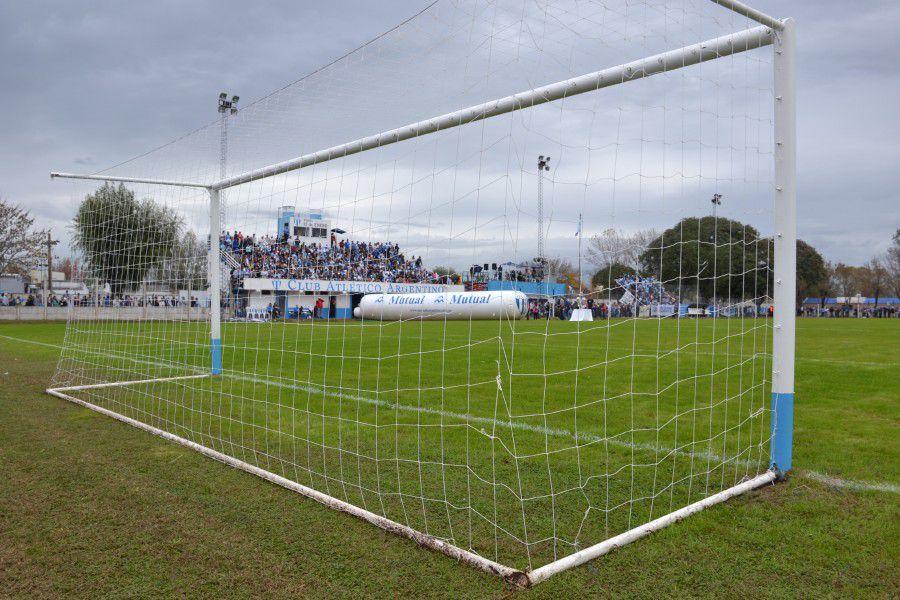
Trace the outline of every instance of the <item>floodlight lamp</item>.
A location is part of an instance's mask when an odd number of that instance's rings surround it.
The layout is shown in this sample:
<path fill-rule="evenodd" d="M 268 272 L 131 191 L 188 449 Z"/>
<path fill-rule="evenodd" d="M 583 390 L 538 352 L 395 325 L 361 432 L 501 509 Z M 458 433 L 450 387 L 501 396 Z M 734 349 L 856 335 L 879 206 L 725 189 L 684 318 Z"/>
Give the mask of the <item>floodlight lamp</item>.
<path fill-rule="evenodd" d="M 239 96 L 235 95 L 232 98 L 232 102 L 235 103 L 237 103 L 239 100 Z"/>
<path fill-rule="evenodd" d="M 228 99 L 227 98 L 227 93 L 223 92 L 222 91 L 219 95 L 219 99 L 222 100 Z"/>

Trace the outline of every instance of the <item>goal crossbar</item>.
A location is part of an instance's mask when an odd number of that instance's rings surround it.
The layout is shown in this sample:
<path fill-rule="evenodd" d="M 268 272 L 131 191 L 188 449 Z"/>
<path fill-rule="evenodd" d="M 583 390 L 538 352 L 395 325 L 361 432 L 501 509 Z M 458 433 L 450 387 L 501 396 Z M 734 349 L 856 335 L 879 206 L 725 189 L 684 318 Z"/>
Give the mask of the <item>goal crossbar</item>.
<path fill-rule="evenodd" d="M 766 24 L 661 53 L 479 104 L 314 152 L 210 183 L 183 182 L 99 175 L 80 175 L 64 173 L 51 173 L 52 177 L 141 183 L 222 190 L 385 146 L 555 101 L 690 66 L 703 62 L 771 45 L 774 40 L 774 29 Z"/>
<path fill-rule="evenodd" d="M 235 176 L 222 179 L 211 185 L 213 189 L 224 189 L 407 140 L 547 103 L 700 63 L 706 61 L 766 46 L 773 43 L 773 30 L 766 26 L 760 26 L 723 36 L 543 86 L 483 103 L 311 153 Z"/>
<path fill-rule="evenodd" d="M 177 181 L 142 178 L 99 175 L 91 175 L 55 172 L 50 172 L 51 179 L 57 178 L 86 180 L 109 181 L 128 183 L 139 183 L 143 184 L 199 188 L 206 189 L 210 188 L 209 184 L 194 182 Z"/>
<path fill-rule="evenodd" d="M 780 20 L 736 0 L 710 0 L 714 3 L 731 10 L 736 13 L 770 27 L 778 31 L 782 31 L 785 27 L 784 23 Z"/>

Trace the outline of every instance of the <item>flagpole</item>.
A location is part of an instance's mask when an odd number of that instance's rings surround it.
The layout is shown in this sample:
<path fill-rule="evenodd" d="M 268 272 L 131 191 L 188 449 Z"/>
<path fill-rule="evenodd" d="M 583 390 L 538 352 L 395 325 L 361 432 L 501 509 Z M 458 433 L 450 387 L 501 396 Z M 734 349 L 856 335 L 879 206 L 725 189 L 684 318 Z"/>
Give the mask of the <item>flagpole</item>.
<path fill-rule="evenodd" d="M 583 296 L 583 285 L 582 262 L 582 248 L 581 250 L 583 233 L 582 228 L 583 224 L 582 215 L 583 214 L 579 213 L 578 236 L 578 261 L 579 283 L 579 309 L 581 303 L 580 301 Z"/>

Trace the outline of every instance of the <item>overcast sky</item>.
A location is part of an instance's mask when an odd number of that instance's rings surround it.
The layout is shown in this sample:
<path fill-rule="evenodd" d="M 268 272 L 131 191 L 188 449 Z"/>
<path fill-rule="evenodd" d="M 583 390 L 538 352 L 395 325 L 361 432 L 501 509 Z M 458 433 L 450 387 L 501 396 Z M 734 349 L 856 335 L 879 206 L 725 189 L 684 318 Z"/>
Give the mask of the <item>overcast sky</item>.
<path fill-rule="evenodd" d="M 43 226 L 49 225 L 61 236 L 75 209 L 68 195 L 47 177 L 50 171 L 95 172 L 156 147 L 214 120 L 216 95 L 221 89 L 241 94 L 243 103 L 268 94 L 342 55 L 429 5 L 425 0 L 298 2 L 159 1 L 155 2 L 0 0 L 0 197 L 29 208 Z M 889 1 L 780 2 L 756 0 L 753 5 L 774 15 L 796 17 L 799 30 L 798 90 L 799 136 L 799 235 L 820 249 L 828 260 L 860 264 L 886 248 L 891 234 L 900 224 L 900 193 L 895 179 L 900 168 L 900 35 L 900 3 Z"/>

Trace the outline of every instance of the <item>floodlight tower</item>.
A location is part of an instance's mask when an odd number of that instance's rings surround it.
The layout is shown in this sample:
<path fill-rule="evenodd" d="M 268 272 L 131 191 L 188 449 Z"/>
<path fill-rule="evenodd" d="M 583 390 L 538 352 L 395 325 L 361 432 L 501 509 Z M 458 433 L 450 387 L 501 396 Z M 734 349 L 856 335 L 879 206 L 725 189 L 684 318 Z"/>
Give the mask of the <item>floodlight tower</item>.
<path fill-rule="evenodd" d="M 543 175 L 544 171 L 549 171 L 549 163 L 552 157 L 540 155 L 537 162 L 538 172 L 537 207 L 538 239 L 537 237 L 538 250 L 537 253 L 538 261 L 542 264 L 545 283 L 547 282 L 546 259 L 544 252 L 544 233 L 543 210 Z"/>
<path fill-rule="evenodd" d="M 208 187 L 210 195 L 210 233 L 208 253 L 208 263 L 210 306 L 211 346 L 212 374 L 216 375 L 222 372 L 221 329 L 221 259 L 218 241 L 218 237 L 223 221 L 222 211 L 224 190 Z M 219 93 L 217 109 L 220 114 L 221 129 L 220 134 L 220 179 L 226 178 L 227 156 L 227 117 L 238 113 L 237 104 L 240 98 L 235 94 L 229 101 L 227 92 Z"/>
<path fill-rule="evenodd" d="M 227 152 L 227 115 L 233 115 L 238 112 L 237 105 L 240 96 L 234 95 L 229 101 L 227 92 L 220 92 L 218 99 L 218 111 L 221 115 L 220 120 L 221 124 L 220 145 L 220 177 L 225 178 L 226 174 Z"/>
<path fill-rule="evenodd" d="M 713 204 L 713 216 L 715 221 L 717 217 L 717 209 L 719 205 L 720 207 L 722 203 L 721 201 L 722 195 L 716 192 L 710 202 Z"/>

